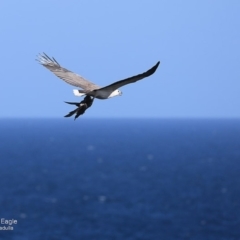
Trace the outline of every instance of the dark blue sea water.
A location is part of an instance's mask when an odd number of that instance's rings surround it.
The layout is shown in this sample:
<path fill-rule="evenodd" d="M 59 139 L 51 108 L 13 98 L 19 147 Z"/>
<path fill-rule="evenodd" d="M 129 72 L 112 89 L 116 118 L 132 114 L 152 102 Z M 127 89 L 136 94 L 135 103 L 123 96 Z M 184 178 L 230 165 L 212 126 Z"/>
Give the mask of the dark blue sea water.
<path fill-rule="evenodd" d="M 87 239 L 106 240 L 161 240 L 175 239 L 206 240 L 240 240 L 240 120 L 131 120 L 115 119 L 89 120 L 81 118 L 74 122 L 69 119 L 35 120 L 0 120 L 0 219 L 17 219 L 17 224 L 13 225 L 13 230 L 0 230 L 0 239 L 12 240 L 41 239 L 83 240 Z M 7 226 L 0 222 L 0 227 Z"/>

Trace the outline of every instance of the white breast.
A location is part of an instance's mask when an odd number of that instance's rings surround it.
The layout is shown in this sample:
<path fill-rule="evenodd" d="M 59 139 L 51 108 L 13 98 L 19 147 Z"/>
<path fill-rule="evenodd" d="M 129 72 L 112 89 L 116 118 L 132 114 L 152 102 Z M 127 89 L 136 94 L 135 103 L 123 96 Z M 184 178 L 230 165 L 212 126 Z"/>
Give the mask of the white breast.
<path fill-rule="evenodd" d="M 103 89 L 103 90 L 101 89 L 99 90 L 97 90 L 96 93 L 95 97 L 101 99 L 106 99 L 117 96 L 121 95 L 121 91 L 117 90 L 119 89 L 113 91 L 112 93 L 112 91 Z"/>

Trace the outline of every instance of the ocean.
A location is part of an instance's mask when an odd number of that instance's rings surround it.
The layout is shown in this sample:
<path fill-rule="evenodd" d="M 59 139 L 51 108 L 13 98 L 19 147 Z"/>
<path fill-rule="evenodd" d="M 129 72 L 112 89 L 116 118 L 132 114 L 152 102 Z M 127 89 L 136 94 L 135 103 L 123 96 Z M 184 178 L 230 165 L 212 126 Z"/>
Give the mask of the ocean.
<path fill-rule="evenodd" d="M 75 121 L 71 119 L 0 119 L 0 239 L 12 240 L 41 239 L 80 240 L 162 240 L 174 239 L 205 240 L 240 240 L 240 120 L 194 119 L 184 120 L 164 119 L 89 119 L 81 117 Z"/>

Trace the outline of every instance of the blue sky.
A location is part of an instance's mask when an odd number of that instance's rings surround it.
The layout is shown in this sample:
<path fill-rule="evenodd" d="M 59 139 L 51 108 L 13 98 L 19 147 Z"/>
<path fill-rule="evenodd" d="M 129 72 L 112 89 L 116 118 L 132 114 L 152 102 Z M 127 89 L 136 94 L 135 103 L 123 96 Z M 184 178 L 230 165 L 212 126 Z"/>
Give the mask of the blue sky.
<path fill-rule="evenodd" d="M 81 75 L 100 86 L 104 86 L 116 81 L 142 72 L 153 66 L 157 61 L 161 61 L 160 67 L 154 75 L 139 82 L 122 87 L 123 95 L 109 100 L 96 100 L 91 108 L 87 110 L 84 117 L 93 118 L 115 117 L 170 118 L 212 118 L 240 118 L 240 1 L 211 1 L 207 0 L 199 1 L 190 0 L 182 1 L 140 0 L 122 1 L 96 0 L 73 1 L 43 0 L 39 1 L 25 0 L 17 1 L 9 0 L 0 2 L 1 52 L 1 67 L 0 94 L 1 110 L 0 117 L 55 117 L 60 118 L 72 110 L 72 106 L 66 104 L 62 101 L 78 101 L 82 100 L 72 94 L 73 87 L 59 79 L 35 61 L 36 55 L 41 52 L 46 52 L 49 56 L 53 56 L 63 66 Z"/>

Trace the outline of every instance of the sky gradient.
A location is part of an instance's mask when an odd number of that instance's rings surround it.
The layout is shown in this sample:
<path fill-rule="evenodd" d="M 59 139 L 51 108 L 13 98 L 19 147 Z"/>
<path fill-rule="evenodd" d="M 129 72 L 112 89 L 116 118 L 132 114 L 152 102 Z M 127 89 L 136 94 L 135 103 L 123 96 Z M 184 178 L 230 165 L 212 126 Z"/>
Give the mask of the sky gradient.
<path fill-rule="evenodd" d="M 190 0 L 182 1 L 141 0 L 123 1 L 96 0 L 72 1 L 45 0 L 37 1 L 25 0 L 19 1 L 8 0 L 0 2 L 1 52 L 1 68 L 0 93 L 1 111 L 0 118 L 37 117 L 45 118 L 54 117 L 61 118 L 74 108 L 63 101 L 82 101 L 71 93 L 74 87 L 65 83 L 35 61 L 36 55 L 42 52 L 54 57 L 62 66 L 81 75 L 100 86 L 104 86 L 122 79 L 145 71 L 154 65 L 158 61 L 162 62 L 154 75 L 139 82 L 121 88 L 124 95 L 107 100 L 95 100 L 91 108 L 86 111 L 84 118 L 124 117 L 131 118 L 240 118 L 240 1 L 235 0 L 227 1 L 194 1 Z"/>

